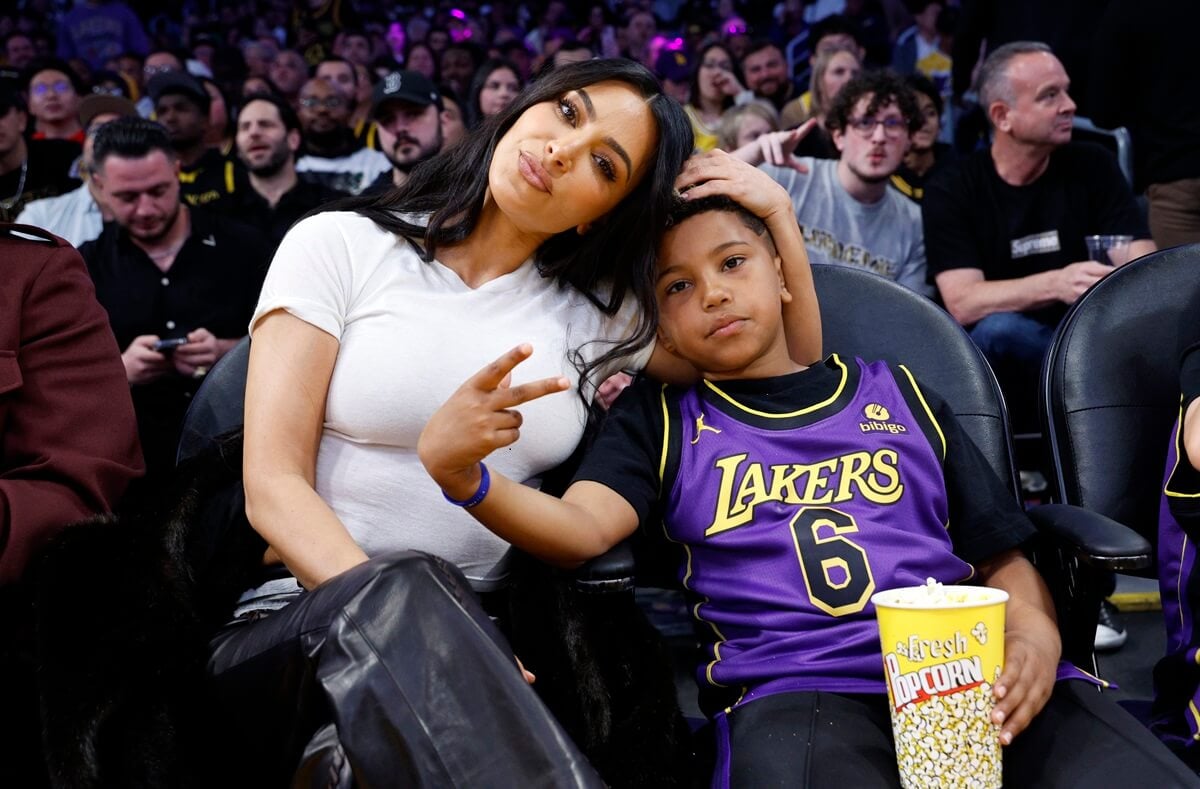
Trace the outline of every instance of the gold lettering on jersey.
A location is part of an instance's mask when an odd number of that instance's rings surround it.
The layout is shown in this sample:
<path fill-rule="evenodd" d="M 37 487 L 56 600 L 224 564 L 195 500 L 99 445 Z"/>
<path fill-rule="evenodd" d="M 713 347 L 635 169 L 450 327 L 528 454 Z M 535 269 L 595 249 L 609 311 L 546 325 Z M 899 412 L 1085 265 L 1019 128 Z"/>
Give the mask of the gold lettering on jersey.
<path fill-rule="evenodd" d="M 752 516 L 752 509 L 747 507 L 737 514 L 732 513 L 733 489 L 739 465 L 748 458 L 748 452 L 716 460 L 715 466 L 721 473 L 721 477 L 718 495 L 719 504 L 718 511 L 724 513 L 723 521 L 719 528 L 715 520 L 706 532 L 706 536 L 748 523 Z"/>
<path fill-rule="evenodd" d="M 773 501 L 799 505 L 823 505 L 847 501 L 860 497 L 877 504 L 890 505 L 901 499 L 904 489 L 899 470 L 899 454 L 893 449 L 880 449 L 873 452 L 859 451 L 809 464 L 784 464 L 768 466 L 748 460 L 749 453 L 742 453 L 715 460 L 714 467 L 720 474 L 717 502 L 713 518 L 705 533 L 706 537 L 745 525 L 752 520 L 755 507 L 764 502 Z"/>
<path fill-rule="evenodd" d="M 873 473 L 867 481 L 866 489 L 873 491 L 875 498 L 869 498 L 876 503 L 885 504 L 892 504 L 899 500 L 903 492 L 903 486 L 900 481 L 898 465 L 898 455 L 896 451 L 888 449 L 882 449 L 875 452 L 872 457 L 872 467 Z"/>
<path fill-rule="evenodd" d="M 189 205 L 196 206 L 201 206 L 219 200 L 222 195 L 216 190 L 209 190 L 201 193 L 184 194 L 183 198 Z"/>
<path fill-rule="evenodd" d="M 762 464 L 750 464 L 744 474 L 731 510 L 731 514 L 739 514 L 743 511 L 752 509 L 757 502 L 767 500 L 767 491 L 764 480 Z"/>
<path fill-rule="evenodd" d="M 800 478 L 804 472 L 803 467 L 795 465 L 775 465 L 770 468 L 772 485 L 768 498 L 772 500 L 785 500 L 798 497 L 795 486 L 796 480 Z"/>
<path fill-rule="evenodd" d="M 837 501 L 845 501 L 853 498 L 852 485 L 861 488 L 866 486 L 863 476 L 870 467 L 872 459 L 866 452 L 859 452 L 839 458 L 841 465 L 840 483 L 837 495 Z"/>
<path fill-rule="evenodd" d="M 834 499 L 832 492 L 821 493 L 829 486 L 828 473 L 833 472 L 837 465 L 837 458 L 816 463 L 809 466 L 795 466 L 803 473 L 807 473 L 807 481 L 803 496 L 796 500 L 816 504 L 830 504 Z"/>

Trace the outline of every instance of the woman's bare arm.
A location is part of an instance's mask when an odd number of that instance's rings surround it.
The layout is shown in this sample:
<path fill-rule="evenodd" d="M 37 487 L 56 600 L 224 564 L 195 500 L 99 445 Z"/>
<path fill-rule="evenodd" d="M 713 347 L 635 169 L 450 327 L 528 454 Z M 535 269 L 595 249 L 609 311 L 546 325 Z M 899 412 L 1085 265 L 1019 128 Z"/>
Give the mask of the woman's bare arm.
<path fill-rule="evenodd" d="M 310 589 L 339 573 L 368 559 L 366 555 L 314 488 L 316 460 L 324 419 L 327 391 L 340 344 L 333 336 L 280 309 L 264 316 L 256 326 L 251 347 L 245 403 L 244 477 L 247 518 L 304 587 Z"/>

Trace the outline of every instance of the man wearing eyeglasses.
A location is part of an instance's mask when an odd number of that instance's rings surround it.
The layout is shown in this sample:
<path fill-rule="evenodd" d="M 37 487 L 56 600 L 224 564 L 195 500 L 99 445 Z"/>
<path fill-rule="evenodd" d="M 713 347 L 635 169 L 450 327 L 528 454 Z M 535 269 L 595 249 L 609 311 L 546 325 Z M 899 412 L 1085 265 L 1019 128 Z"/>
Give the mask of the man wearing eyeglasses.
<path fill-rule="evenodd" d="M 135 82 L 141 97 L 137 102 L 137 109 L 141 117 L 153 119 L 155 115 L 154 101 L 147 91 L 148 84 L 157 76 L 172 72 L 185 72 L 183 61 L 173 50 L 165 49 L 154 49 L 142 61 L 136 69 L 126 73 L 136 75 Z"/>
<path fill-rule="evenodd" d="M 891 176 L 900 166 L 909 147 L 911 135 L 922 123 L 914 96 L 902 79 L 889 72 L 868 72 L 851 79 L 838 94 L 827 116 L 827 126 L 842 158 L 836 160 L 796 157 L 788 153 L 811 127 L 811 123 L 794 130 L 766 135 L 734 154 L 761 167 L 790 193 L 811 262 L 864 268 L 927 296 L 934 291 L 927 282 L 924 240 L 919 207 L 888 186 Z"/>
<path fill-rule="evenodd" d="M 391 172 L 392 166 L 384 154 L 362 146 L 349 126 L 351 108 L 344 95 L 325 79 L 315 78 L 305 83 L 300 92 L 298 113 L 304 137 L 304 154 L 297 162 L 296 169 L 306 181 L 318 183 L 330 189 L 355 194 L 362 192 L 383 174 Z"/>
<path fill-rule="evenodd" d="M 30 113 L 35 119 L 35 130 L 33 136 L 34 140 L 53 139 L 67 140 L 82 145 L 84 138 L 84 132 L 78 118 L 79 103 L 84 91 L 79 79 L 65 62 L 51 59 L 36 62 L 26 70 L 26 87 Z"/>

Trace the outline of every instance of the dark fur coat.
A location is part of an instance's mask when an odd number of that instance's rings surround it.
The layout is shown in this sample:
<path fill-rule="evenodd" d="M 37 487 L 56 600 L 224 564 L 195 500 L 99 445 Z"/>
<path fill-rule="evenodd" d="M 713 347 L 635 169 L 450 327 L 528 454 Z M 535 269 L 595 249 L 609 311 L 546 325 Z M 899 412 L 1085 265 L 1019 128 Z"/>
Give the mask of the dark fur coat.
<path fill-rule="evenodd" d="M 180 467 L 173 484 L 135 514 L 96 519 L 68 529 L 49 549 L 37 573 L 37 651 L 44 749 L 51 780 L 56 787 L 181 787 L 238 784 L 238 766 L 254 749 L 224 740 L 220 712 L 205 702 L 207 638 L 226 620 L 239 594 L 250 586 L 266 545 L 244 519 L 240 439 L 234 438 Z M 611 786 L 663 786 L 685 784 L 690 738 L 675 699 L 672 673 L 662 640 L 637 609 L 630 592 L 596 596 L 580 592 L 567 576 L 531 560 L 522 562 L 513 591 L 512 636 L 515 650 L 539 678 L 535 687 Z"/>

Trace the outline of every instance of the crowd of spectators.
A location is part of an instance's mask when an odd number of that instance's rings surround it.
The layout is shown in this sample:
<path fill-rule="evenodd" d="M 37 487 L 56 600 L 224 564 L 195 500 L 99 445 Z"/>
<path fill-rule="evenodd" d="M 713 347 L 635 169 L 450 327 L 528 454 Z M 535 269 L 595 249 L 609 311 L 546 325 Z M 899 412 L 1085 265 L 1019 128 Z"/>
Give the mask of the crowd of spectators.
<path fill-rule="evenodd" d="M 0 13 L 0 219 L 44 228 L 79 248 L 120 347 L 151 483 L 171 468 L 183 412 L 206 373 L 244 334 L 274 250 L 295 220 L 346 196 L 376 194 L 404 184 L 413 168 L 486 125 L 532 82 L 568 62 L 597 58 L 631 58 L 652 70 L 691 120 L 697 153 L 720 148 L 767 171 L 789 194 L 812 261 L 865 268 L 937 301 L 970 332 L 995 367 L 1020 427 L 1033 419 L 1035 379 L 1055 325 L 1070 304 L 1111 269 L 1087 259 L 1085 234 L 1126 234 L 1134 238 L 1118 265 L 1161 246 L 1200 241 L 1198 90 L 1177 61 L 1200 13 L 1181 4 L 1113 1 L 1103 17 L 1067 5 L 1045 14 L 1040 3 L 980 0 L 786 0 L 780 2 L 651 0 L 494 0 L 416 5 L 375 0 L 198 0 L 162 4 L 139 0 L 24 0 Z M 1134 135 L 1135 169 L 1130 184 L 1110 152 L 1072 140 L 1074 120 L 1092 108 L 1102 126 L 1126 125 Z M 1101 46 L 1136 33 L 1138 46 Z M 1148 187 L 1150 220 L 1135 195 Z M 1171 14 L 1170 23 L 1145 24 L 1150 17 Z M 1099 30 L 1096 48 L 1088 49 L 1088 30 Z"/>
<path fill-rule="evenodd" d="M 143 2 L 28 0 L 0 19 L 0 218 L 35 224 L 80 245 L 99 238 L 106 220 L 123 229 L 168 282 L 172 258 L 137 228 L 151 220 L 113 210 L 112 202 L 134 194 L 104 195 L 93 158 L 96 131 L 111 118 L 135 114 L 159 124 L 169 144 L 165 165 L 177 173 L 179 198 L 202 228 L 211 214 L 258 226 L 264 252 L 249 264 L 260 274 L 292 221 L 341 196 L 376 192 L 404 183 L 408 172 L 507 106 L 527 83 L 568 61 L 608 57 L 632 58 L 651 68 L 690 117 L 697 152 L 720 148 L 765 168 L 790 191 L 809 253 L 815 261 L 864 267 L 940 301 L 978 340 L 998 371 L 1019 420 L 1026 419 L 1038 363 L 1057 317 L 1103 271 L 1085 263 L 1082 234 L 1133 234 L 1139 254 L 1153 248 L 1143 214 L 1105 153 L 1070 143 L 1074 115 L 1086 101 L 1108 122 L 1127 124 L 1135 134 L 1135 187 L 1150 186 L 1151 220 L 1160 245 L 1200 239 L 1200 222 L 1187 200 L 1200 169 L 1185 114 L 1174 124 L 1105 94 L 1106 85 L 1145 102 L 1165 97 L 1130 89 L 1133 70 L 1154 68 L 1141 60 L 1120 70 L 1100 52 L 1087 97 L 1073 88 L 1088 70 L 1088 53 L 1070 31 L 1085 22 L 1066 10 L 1041 16 L 983 0 L 788 0 L 775 4 L 638 0 L 409 4 L 359 0 L 257 0 L 156 5 Z M 128 335 L 167 374 L 172 368 L 152 343 L 187 337 L 201 326 L 175 320 Z M 980 90 L 971 79 L 986 55 L 1014 39 L 1046 41 L 1052 46 L 992 65 Z M 1111 197 L 1104 207 L 1046 187 L 1064 182 L 1062 162 L 1079 162 L 1084 194 Z M 1110 37 L 1129 10 L 1115 2 L 1100 31 Z M 111 241 L 90 247 L 89 256 L 117 254 Z M 1165 41 L 1144 48 L 1159 57 L 1177 50 Z M 207 368 L 219 352 L 198 365 L 175 365 L 175 372 Z M 1183 18 L 1159 31 L 1187 29 Z M 114 262 L 89 260 L 94 270 Z"/>

